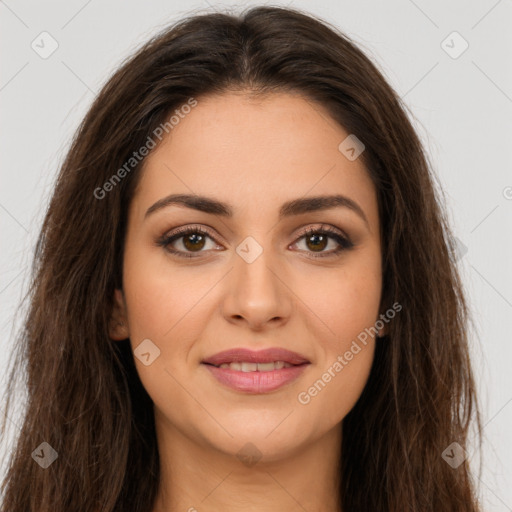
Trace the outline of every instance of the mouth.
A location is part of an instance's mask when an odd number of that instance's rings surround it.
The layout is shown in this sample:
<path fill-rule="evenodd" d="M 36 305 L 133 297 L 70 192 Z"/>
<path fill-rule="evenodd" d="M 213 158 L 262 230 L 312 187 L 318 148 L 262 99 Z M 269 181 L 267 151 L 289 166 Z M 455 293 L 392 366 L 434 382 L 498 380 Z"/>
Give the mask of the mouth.
<path fill-rule="evenodd" d="M 247 349 L 233 349 L 219 353 L 202 361 L 203 365 L 207 368 L 216 380 L 228 388 L 241 392 L 256 394 L 271 392 L 298 378 L 311 363 L 302 355 L 281 348 L 274 348 L 255 352 Z"/>
<path fill-rule="evenodd" d="M 283 361 L 276 361 L 265 363 L 259 363 L 243 361 L 241 362 L 236 362 L 224 363 L 216 365 L 208 363 L 204 363 L 217 368 L 228 369 L 244 372 L 246 373 L 251 372 L 268 372 L 276 370 L 280 370 L 284 368 L 289 368 L 295 366 L 300 366 L 305 365 L 310 363 L 293 364 Z"/>
<path fill-rule="evenodd" d="M 234 369 L 245 371 L 269 371 L 280 368 L 310 363 L 306 357 L 298 353 L 290 351 L 286 349 L 276 347 L 257 351 L 243 348 L 238 348 L 226 350 L 218 353 L 203 360 L 202 363 L 220 367 L 224 364 L 230 365 L 237 364 L 241 365 L 239 369 L 236 365 Z"/>

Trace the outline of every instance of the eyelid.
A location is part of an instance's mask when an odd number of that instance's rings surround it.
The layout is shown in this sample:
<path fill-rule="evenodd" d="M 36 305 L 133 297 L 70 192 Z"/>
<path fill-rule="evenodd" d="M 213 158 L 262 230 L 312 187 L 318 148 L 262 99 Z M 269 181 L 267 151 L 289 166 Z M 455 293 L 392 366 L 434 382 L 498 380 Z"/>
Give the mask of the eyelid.
<path fill-rule="evenodd" d="M 294 236 L 301 237 L 312 232 L 316 233 L 317 232 L 326 232 L 330 234 L 336 234 L 345 238 L 350 241 L 350 237 L 341 229 L 329 224 L 325 223 L 319 223 L 315 224 L 309 224 L 305 227 L 300 229 L 299 233 Z"/>

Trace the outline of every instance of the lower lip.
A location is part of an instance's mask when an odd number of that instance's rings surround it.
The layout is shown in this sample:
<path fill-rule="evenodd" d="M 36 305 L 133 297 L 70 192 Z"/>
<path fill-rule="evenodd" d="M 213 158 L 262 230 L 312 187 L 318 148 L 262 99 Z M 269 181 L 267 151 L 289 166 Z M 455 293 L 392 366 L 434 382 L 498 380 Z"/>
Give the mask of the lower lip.
<path fill-rule="evenodd" d="M 264 372 L 244 372 L 227 368 L 221 368 L 208 364 L 204 364 L 206 367 L 218 381 L 230 388 L 235 390 L 253 394 L 265 393 L 273 391 L 298 378 L 310 363 Z"/>

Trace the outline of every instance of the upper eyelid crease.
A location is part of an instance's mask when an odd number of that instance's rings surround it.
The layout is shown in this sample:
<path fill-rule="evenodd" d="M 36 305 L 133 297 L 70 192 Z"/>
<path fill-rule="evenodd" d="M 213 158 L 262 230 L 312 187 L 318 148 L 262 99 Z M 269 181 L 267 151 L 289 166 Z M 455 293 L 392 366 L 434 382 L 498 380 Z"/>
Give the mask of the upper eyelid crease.
<path fill-rule="evenodd" d="M 295 199 L 287 202 L 282 205 L 279 211 L 279 221 L 285 218 L 310 212 L 321 211 L 337 207 L 345 207 L 356 213 L 365 223 L 369 229 L 369 222 L 362 208 L 354 200 L 342 195 L 327 195 Z M 229 218 L 233 217 L 233 208 L 229 205 L 208 197 L 189 194 L 172 194 L 159 200 L 147 209 L 144 217 L 145 219 L 152 214 L 161 209 L 172 205 L 177 205 L 197 210 L 205 213 L 217 215 Z"/>

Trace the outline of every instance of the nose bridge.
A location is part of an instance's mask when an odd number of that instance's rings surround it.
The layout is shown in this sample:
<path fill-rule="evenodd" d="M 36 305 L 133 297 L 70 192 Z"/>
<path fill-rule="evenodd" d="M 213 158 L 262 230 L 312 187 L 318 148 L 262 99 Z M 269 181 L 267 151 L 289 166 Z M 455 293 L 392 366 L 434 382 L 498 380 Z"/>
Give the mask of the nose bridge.
<path fill-rule="evenodd" d="M 252 236 L 247 236 L 236 248 L 236 254 L 234 254 L 234 267 L 231 276 L 230 291 L 226 297 L 226 303 L 225 314 L 230 317 L 242 317 L 254 326 L 264 323 L 275 318 L 283 319 L 287 317 L 291 309 L 289 293 L 283 283 L 277 267 L 277 259 L 273 256 L 271 247 L 265 248 Z"/>

